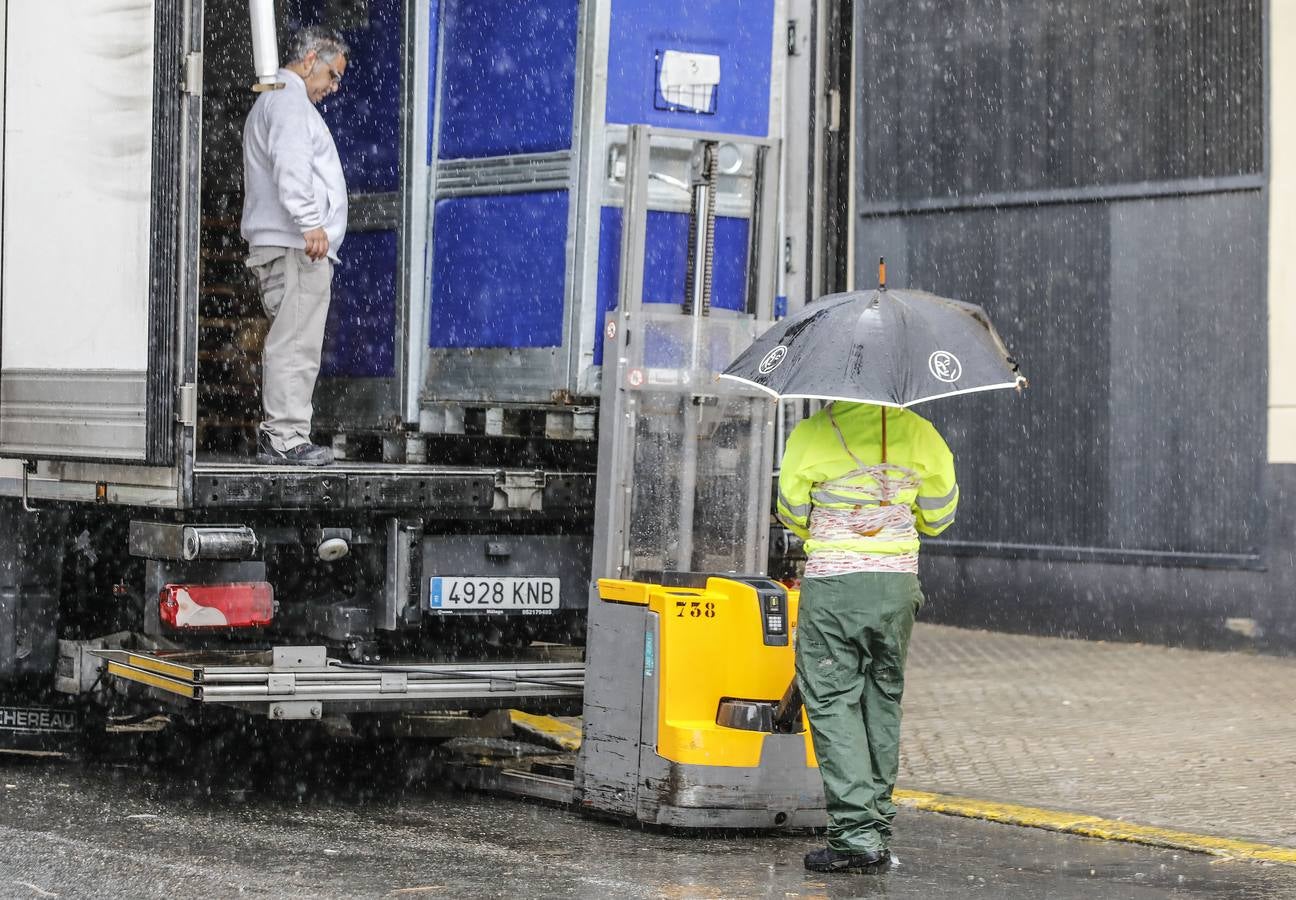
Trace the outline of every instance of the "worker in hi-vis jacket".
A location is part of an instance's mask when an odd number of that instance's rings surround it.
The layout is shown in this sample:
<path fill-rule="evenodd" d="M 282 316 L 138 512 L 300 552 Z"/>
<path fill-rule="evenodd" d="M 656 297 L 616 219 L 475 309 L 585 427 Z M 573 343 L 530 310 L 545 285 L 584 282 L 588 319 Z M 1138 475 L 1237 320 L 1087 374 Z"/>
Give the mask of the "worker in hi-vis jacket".
<path fill-rule="evenodd" d="M 250 248 L 246 264 L 257 276 L 264 308 L 271 321 L 263 353 L 263 420 L 258 431 L 258 461 L 274 464 L 327 465 L 333 461 L 331 449 L 311 443 L 312 399 L 321 361 L 334 264 L 347 229 L 348 203 L 344 173 L 331 132 L 315 106 L 338 90 L 347 67 L 349 48 L 338 36 L 325 29 L 308 26 L 294 36 L 288 64 L 276 73 L 282 88 L 261 93 L 248 116 L 243 132 L 244 192 L 241 231 Z"/>
<path fill-rule="evenodd" d="M 951 451 L 935 427 L 909 410 L 838 400 L 798 424 L 788 438 L 779 479 L 777 510 L 782 523 L 805 540 L 807 560 L 801 591 L 796 634 L 796 670 L 824 786 L 828 819 L 828 847 L 806 855 L 805 868 L 819 872 L 872 870 L 890 863 L 889 844 L 896 807 L 891 799 L 898 767 L 902 690 L 907 649 L 915 615 L 923 601 L 917 574 L 919 534 L 937 535 L 953 522 L 959 497 Z"/>

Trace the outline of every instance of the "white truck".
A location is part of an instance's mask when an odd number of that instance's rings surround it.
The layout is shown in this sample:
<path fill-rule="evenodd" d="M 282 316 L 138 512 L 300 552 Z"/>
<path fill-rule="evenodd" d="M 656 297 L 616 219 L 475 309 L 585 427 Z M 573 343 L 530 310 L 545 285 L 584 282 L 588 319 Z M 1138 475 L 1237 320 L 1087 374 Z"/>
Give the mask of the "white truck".
<path fill-rule="evenodd" d="M 536 651 L 536 643 L 580 645 L 592 577 L 629 570 L 594 526 L 599 503 L 615 501 L 641 532 L 669 520 L 673 537 L 633 568 L 764 570 L 764 558 L 726 563 L 726 530 L 766 536 L 773 410 L 739 403 L 736 420 L 691 394 L 679 432 L 648 405 L 626 432 L 599 420 L 607 390 L 688 379 L 727 362 L 711 334 L 737 344 L 829 278 L 817 262 L 844 239 L 840 165 L 849 151 L 832 80 L 849 38 L 836 8 L 806 0 L 632 3 L 603 0 L 303 0 L 278 4 L 237 0 L 4 1 L 0 315 L 0 737 L 17 746 L 74 729 L 77 710 L 110 697 L 223 705 L 277 718 L 580 704 L 580 657 Z M 353 50 L 342 89 L 321 108 L 338 144 L 350 188 L 351 225 L 337 272 L 316 404 L 316 440 L 332 444 L 339 462 L 319 470 L 257 464 L 252 441 L 259 416 L 259 354 L 266 327 L 239 236 L 242 122 L 255 97 L 253 82 L 273 81 L 274 33 L 317 22 L 339 29 Z M 688 442 L 693 462 L 618 495 L 628 456 Z M 662 327 L 618 336 L 616 311 L 629 303 Z M 631 205 L 629 178 L 647 185 Z"/>

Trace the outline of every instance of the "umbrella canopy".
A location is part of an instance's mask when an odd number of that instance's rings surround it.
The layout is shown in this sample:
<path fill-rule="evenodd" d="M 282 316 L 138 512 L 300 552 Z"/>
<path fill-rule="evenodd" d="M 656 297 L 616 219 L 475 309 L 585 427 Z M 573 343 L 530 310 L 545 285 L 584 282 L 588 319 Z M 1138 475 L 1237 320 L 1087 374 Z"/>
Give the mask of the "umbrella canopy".
<path fill-rule="evenodd" d="M 882 289 L 828 295 L 768 329 L 719 376 L 747 383 L 778 397 L 849 400 L 893 407 L 907 407 L 943 397 L 981 391 L 1025 387 L 1026 381 L 981 306 L 911 290 Z"/>

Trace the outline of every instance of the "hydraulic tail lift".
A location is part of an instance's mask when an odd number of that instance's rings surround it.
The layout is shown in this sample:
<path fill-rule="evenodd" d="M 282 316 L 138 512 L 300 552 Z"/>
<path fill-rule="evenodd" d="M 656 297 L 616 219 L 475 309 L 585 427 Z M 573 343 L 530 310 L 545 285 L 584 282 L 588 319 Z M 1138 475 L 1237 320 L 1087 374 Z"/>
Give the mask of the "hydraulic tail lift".
<path fill-rule="evenodd" d="M 576 804 L 584 810 L 676 827 L 782 828 L 821 825 L 826 817 L 813 748 L 800 710 L 780 702 L 792 677 L 797 596 L 760 573 L 768 553 L 774 407 L 769 400 L 717 381 L 716 374 L 770 321 L 775 288 L 778 152 L 777 141 L 630 126 L 626 135 L 618 305 L 604 324 L 595 544 L 585 664 L 543 660 L 486 664 L 358 665 L 328 659 L 323 648 L 284 647 L 244 656 L 100 650 L 108 674 L 185 702 L 234 706 L 276 718 L 316 718 L 333 713 L 560 705 L 583 695 L 583 739 L 574 766 L 451 766 L 461 783 Z M 643 302 L 645 242 L 654 159 L 691 153 L 689 288 L 683 310 Z M 752 204 L 746 311 L 713 309 L 710 302 L 716 208 L 722 202 Z"/>
<path fill-rule="evenodd" d="M 278 647 L 268 651 L 245 653 L 105 650 L 89 651 L 105 661 L 107 674 L 185 700 L 238 708 L 275 719 L 321 719 L 327 706 L 330 714 L 411 710 L 433 710 L 520 705 L 544 709 L 545 701 L 568 702 L 581 696 L 585 666 L 578 662 L 514 661 L 490 664 L 413 664 L 359 665 L 328 658 L 324 647 Z"/>

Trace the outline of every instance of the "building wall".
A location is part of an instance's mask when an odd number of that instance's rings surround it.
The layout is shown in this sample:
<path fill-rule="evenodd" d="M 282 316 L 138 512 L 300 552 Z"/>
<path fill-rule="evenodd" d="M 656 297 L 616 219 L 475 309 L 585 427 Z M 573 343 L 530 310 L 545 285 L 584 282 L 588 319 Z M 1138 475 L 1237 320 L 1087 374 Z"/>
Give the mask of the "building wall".
<path fill-rule="evenodd" d="M 1274 47 L 1296 36 L 1296 9 L 1267 10 L 1261 0 L 1120 3 L 863 0 L 857 6 L 857 274 L 887 256 L 891 281 L 984 304 L 1033 383 L 1023 396 L 985 395 L 921 408 L 947 436 L 959 462 L 964 505 L 957 526 L 926 547 L 923 569 L 931 619 L 973 626 L 1198 645 L 1252 642 L 1275 649 L 1296 649 L 1293 508 L 1296 450 L 1296 308 L 1296 254 L 1284 251 L 1296 234 L 1296 166 L 1287 174 L 1281 155 L 1296 135 L 1288 102 L 1296 83 L 1275 58 L 1266 106 L 1265 35 L 1270 27 Z M 957 33 L 932 25 L 964 16 Z"/>
<path fill-rule="evenodd" d="M 1296 464 L 1296 268 L 1296 205 L 1296 55 L 1289 52 L 1276 52 L 1270 54 L 1269 139 L 1269 248 L 1268 264 L 1269 366 L 1268 457 L 1271 464 Z M 1296 5 L 1289 2 L 1270 3 L 1269 16 L 1270 47 L 1275 48 L 1296 48 Z"/>

